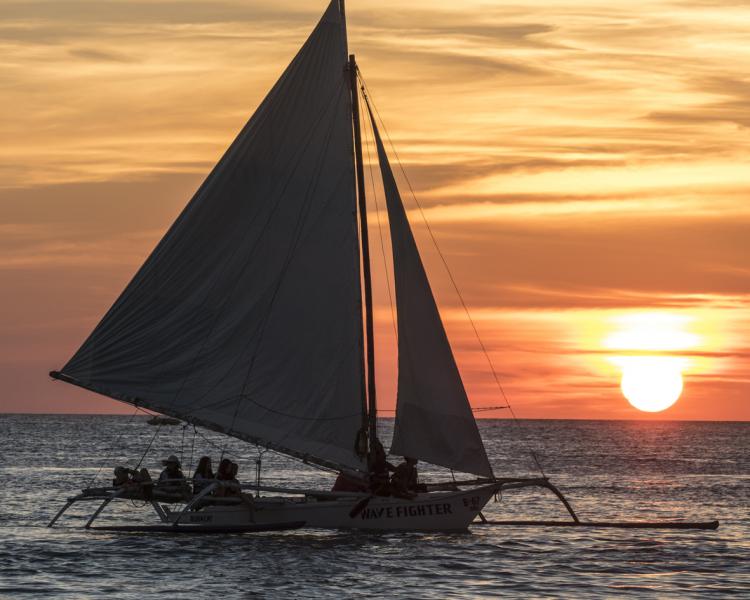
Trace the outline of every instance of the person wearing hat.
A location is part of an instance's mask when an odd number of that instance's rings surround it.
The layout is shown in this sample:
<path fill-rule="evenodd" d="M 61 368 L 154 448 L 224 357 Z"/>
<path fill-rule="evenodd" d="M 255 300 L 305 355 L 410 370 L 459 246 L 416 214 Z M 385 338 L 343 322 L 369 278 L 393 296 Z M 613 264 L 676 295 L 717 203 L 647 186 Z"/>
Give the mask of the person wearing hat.
<path fill-rule="evenodd" d="M 165 467 L 161 473 L 158 480 L 160 486 L 168 486 L 181 487 L 185 477 L 181 470 L 179 461 L 175 455 L 171 455 L 166 459 L 161 462 Z"/>

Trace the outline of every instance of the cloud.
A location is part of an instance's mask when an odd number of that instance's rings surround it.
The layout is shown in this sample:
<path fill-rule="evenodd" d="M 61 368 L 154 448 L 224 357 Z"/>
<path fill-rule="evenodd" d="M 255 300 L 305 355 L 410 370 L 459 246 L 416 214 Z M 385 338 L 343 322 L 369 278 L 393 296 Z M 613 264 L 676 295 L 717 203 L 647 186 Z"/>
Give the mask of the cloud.
<path fill-rule="evenodd" d="M 703 93 L 717 96 L 726 97 L 723 101 L 702 103 L 688 109 L 657 111 L 651 113 L 646 117 L 652 120 L 683 125 L 722 123 L 731 123 L 743 128 L 750 127 L 750 80 L 721 76 L 715 76 L 696 79 L 692 83 L 693 88 Z"/>
<path fill-rule="evenodd" d="M 251 3 L 240 1 L 213 0 L 209 2 L 198 0 L 131 0 L 124 2 L 117 0 L 4 0 L 1 13 L 4 21 L 34 21 L 64 23 L 70 22 L 92 24 L 121 25 L 137 24 L 146 25 L 170 25 L 239 22 L 274 21 L 285 26 L 314 22 L 322 9 L 308 5 L 305 9 L 302 4 L 281 0 L 271 3 Z"/>
<path fill-rule="evenodd" d="M 501 222 L 444 223 L 433 226 L 433 232 L 467 300 L 473 306 L 491 306 L 563 309 L 578 307 L 696 307 L 712 301 L 715 296 L 729 303 L 750 293 L 750 277 L 746 271 L 747 264 L 746 251 L 750 220 L 729 216 L 709 222 L 701 219 L 650 219 L 636 216 L 628 222 L 620 218 L 582 220 L 574 215 L 552 226 L 547 219 L 523 219 Z M 458 302 L 426 230 L 418 226 L 415 233 L 435 292 L 442 303 L 452 307 Z"/>
<path fill-rule="evenodd" d="M 474 161 L 470 160 L 444 163 L 437 162 L 419 163 L 407 163 L 402 166 L 415 190 L 429 192 L 453 185 L 461 185 L 470 180 L 475 180 L 501 174 L 524 173 L 535 173 L 587 167 L 599 168 L 625 166 L 623 161 L 600 159 L 590 159 L 570 160 L 527 156 L 512 156 L 508 157 L 500 157 L 496 160 Z"/>
<path fill-rule="evenodd" d="M 489 78 L 514 79 L 547 79 L 555 74 L 546 69 L 519 61 L 488 55 L 480 50 L 474 51 L 470 48 L 463 48 L 442 44 L 418 44 L 419 38 L 401 38 L 392 34 L 386 38 L 367 41 L 363 49 L 367 54 L 378 57 L 379 61 L 386 63 L 402 61 L 405 55 L 409 57 L 410 73 L 407 77 L 412 84 L 419 82 L 424 85 L 430 83 L 444 85 L 449 82 L 456 86 L 461 80 L 475 82 Z M 371 62 L 366 60 L 362 62 L 365 75 L 369 78 Z"/>
<path fill-rule="evenodd" d="M 75 57 L 85 59 L 83 60 L 104 61 L 108 61 L 122 63 L 134 62 L 134 58 L 116 53 L 103 51 L 92 48 L 77 48 L 69 50 L 69 54 Z"/>

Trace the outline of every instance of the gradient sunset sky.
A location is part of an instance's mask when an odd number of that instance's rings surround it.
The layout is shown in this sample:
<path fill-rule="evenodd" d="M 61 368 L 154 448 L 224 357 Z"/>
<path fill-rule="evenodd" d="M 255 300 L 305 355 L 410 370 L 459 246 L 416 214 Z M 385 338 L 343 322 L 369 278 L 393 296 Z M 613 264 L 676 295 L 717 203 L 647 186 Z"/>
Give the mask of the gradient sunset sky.
<path fill-rule="evenodd" d="M 349 41 L 374 99 L 519 418 L 645 418 L 750 420 L 750 4 L 734 0 L 481 2 L 348 0 Z M 105 313 L 304 41 L 328 3 L 324 0 L 76 0 L 0 0 L 0 412 L 132 412 L 133 408 L 48 379 L 47 372 L 63 365 Z M 406 185 L 403 195 L 473 406 L 504 404 Z M 630 407 L 619 389 L 623 360 L 645 355 L 675 360 L 684 376 L 683 396 L 672 408 L 652 416 Z M 371 218 L 381 407 L 395 406 L 395 347 L 374 203 Z"/>

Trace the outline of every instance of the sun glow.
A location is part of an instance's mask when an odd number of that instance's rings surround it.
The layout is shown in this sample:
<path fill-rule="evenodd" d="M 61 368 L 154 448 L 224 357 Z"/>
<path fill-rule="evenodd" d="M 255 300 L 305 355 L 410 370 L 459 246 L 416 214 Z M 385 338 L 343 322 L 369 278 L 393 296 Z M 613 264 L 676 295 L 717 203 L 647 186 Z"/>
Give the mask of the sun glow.
<path fill-rule="evenodd" d="M 604 339 L 603 345 L 606 349 L 624 353 L 610 357 L 611 362 L 620 367 L 622 374 L 620 387 L 624 396 L 635 409 L 647 412 L 660 412 L 672 406 L 679 398 L 683 390 L 683 373 L 688 365 L 688 359 L 677 356 L 670 356 L 669 352 L 683 352 L 700 344 L 700 337 L 687 331 L 690 317 L 668 313 L 650 312 L 624 315 L 616 318 L 617 330 Z"/>

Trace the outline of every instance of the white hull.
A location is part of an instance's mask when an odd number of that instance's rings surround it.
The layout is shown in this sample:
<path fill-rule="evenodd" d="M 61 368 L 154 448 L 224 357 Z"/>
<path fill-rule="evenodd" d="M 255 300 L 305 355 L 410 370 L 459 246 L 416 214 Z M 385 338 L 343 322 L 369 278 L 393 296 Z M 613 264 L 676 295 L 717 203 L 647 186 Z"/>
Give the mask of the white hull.
<path fill-rule="evenodd" d="M 204 526 L 208 528 L 237 527 L 252 525 L 275 525 L 287 523 L 303 523 L 306 528 L 355 529 L 382 531 L 465 531 L 498 488 L 495 484 L 463 491 L 433 492 L 418 494 L 413 500 L 390 497 L 371 497 L 363 507 L 361 498 L 339 498 L 328 500 L 317 500 L 313 498 L 269 497 L 254 498 L 249 502 L 234 506 L 210 507 L 184 513 L 166 512 L 168 521 L 173 523 L 179 518 L 179 525 Z M 351 513 L 359 505 L 360 510 L 355 515 Z"/>

